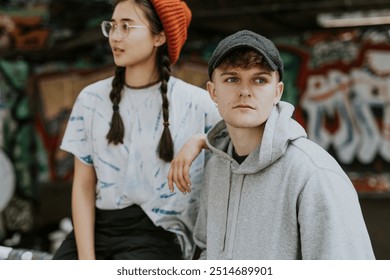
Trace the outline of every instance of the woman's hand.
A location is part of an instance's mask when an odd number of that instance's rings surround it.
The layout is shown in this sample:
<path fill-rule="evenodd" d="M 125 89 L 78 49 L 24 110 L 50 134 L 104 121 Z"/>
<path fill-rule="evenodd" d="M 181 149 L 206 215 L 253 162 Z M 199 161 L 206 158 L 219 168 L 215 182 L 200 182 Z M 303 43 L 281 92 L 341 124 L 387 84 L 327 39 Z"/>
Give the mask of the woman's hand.
<path fill-rule="evenodd" d="M 206 134 L 195 134 L 186 142 L 179 152 L 172 161 L 170 169 L 168 175 L 168 185 L 171 192 L 175 191 L 174 190 L 174 183 L 180 191 L 185 194 L 191 192 L 191 182 L 189 173 L 191 164 L 201 152 L 203 148 L 207 148 L 206 141 Z"/>

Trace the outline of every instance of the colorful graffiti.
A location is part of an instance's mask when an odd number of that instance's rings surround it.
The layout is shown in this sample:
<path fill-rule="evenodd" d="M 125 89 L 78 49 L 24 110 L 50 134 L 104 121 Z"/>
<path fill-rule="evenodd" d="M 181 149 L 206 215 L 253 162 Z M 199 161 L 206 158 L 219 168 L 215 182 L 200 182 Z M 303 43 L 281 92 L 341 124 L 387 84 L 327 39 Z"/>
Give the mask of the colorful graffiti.
<path fill-rule="evenodd" d="M 359 68 L 352 68 L 346 73 L 336 69 L 332 69 L 323 74 L 312 74 L 307 77 L 307 87 L 301 99 L 301 106 L 308 112 L 308 131 L 311 138 L 327 149 L 333 144 L 338 157 L 342 163 L 348 164 L 356 159 L 365 164 L 371 163 L 378 154 L 390 162 L 390 109 L 389 105 L 390 97 L 390 77 L 382 77 L 363 66 Z M 321 126 L 327 115 L 337 119 L 337 127 L 330 131 Z M 380 119 L 376 117 L 375 112 L 381 112 Z M 376 55 L 375 51 L 370 51 L 370 55 Z M 387 53 L 388 59 L 390 59 L 390 52 Z"/>
<path fill-rule="evenodd" d="M 26 93 L 26 89 L 29 66 L 23 61 L 11 61 L 0 60 L 0 90 L 1 94 L 0 113 L 0 139 L 0 148 L 3 149 L 13 162 L 17 180 L 16 179 L 17 191 L 21 196 L 33 199 L 37 196 L 34 174 L 36 165 L 34 152 L 35 152 L 35 136 L 29 97 Z"/>
<path fill-rule="evenodd" d="M 310 138 L 332 153 L 345 169 L 361 184 L 361 188 L 369 185 L 376 189 L 390 189 L 390 178 L 385 172 L 390 166 L 390 43 L 388 32 L 361 32 L 351 30 L 337 33 L 328 32 L 306 35 L 299 39 L 299 43 L 290 43 L 278 44 L 285 64 L 285 92 L 283 98 L 296 106 L 295 118 L 306 128 Z M 45 181 L 66 180 L 72 176 L 72 163 L 69 156 L 59 150 L 59 145 L 68 114 L 75 96 L 83 85 L 101 76 L 109 75 L 111 70 L 107 72 L 89 69 L 89 75 L 84 75 L 78 70 L 62 71 L 59 63 L 56 69 L 39 74 L 40 65 L 32 69 L 29 74 L 33 84 L 30 88 L 35 92 L 29 95 L 25 94 L 27 72 L 16 66 L 22 62 L 11 60 L 8 65 L 4 60 L 0 82 L 0 113 L 3 119 L 14 111 L 5 108 L 5 104 L 12 106 L 11 102 L 16 96 L 20 96 L 17 104 L 22 104 L 32 96 L 37 109 L 34 118 L 35 134 L 37 138 L 32 142 L 37 153 L 34 166 L 35 178 L 40 182 Z M 176 71 L 177 75 L 188 78 L 190 82 L 203 85 L 205 64 L 199 65 L 188 63 Z M 0 142 L 3 146 L 10 142 L 4 140 L 4 127 L 0 128 Z M 368 179 L 367 173 L 382 176 L 380 181 Z M 198 81 L 194 81 L 194 72 L 199 73 Z M 9 84 L 14 85 L 11 92 Z M 6 72 L 10 70 L 19 72 Z"/>
<path fill-rule="evenodd" d="M 390 190 L 390 176 L 385 174 L 385 169 L 390 166 L 390 40 L 374 41 L 362 34 L 351 31 L 335 35 L 330 33 L 322 34 L 315 34 L 305 42 L 306 48 L 296 48 L 286 47 L 282 49 L 298 57 L 300 62 L 299 75 L 295 81 L 298 93 L 296 107 L 296 117 L 307 129 L 308 137 L 327 150 L 332 152 L 338 161 L 349 170 L 355 172 L 353 176 L 366 191 L 368 183 L 374 180 L 364 180 L 355 173 L 359 172 L 364 177 L 363 172 L 371 172 L 372 176 L 379 178 L 372 188 L 380 190 Z M 290 70 L 287 64 L 287 71 L 296 71 L 296 67 Z"/>

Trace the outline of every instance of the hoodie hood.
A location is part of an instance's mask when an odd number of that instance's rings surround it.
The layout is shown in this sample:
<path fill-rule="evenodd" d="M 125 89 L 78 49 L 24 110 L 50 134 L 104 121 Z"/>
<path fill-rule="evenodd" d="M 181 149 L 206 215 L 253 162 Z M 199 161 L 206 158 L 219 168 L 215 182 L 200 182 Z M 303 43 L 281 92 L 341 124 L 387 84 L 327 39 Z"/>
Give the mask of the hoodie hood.
<path fill-rule="evenodd" d="M 273 109 L 266 123 L 261 144 L 252 152 L 248 156 L 244 162 L 240 165 L 233 159 L 232 154 L 233 146 L 225 123 L 223 120 L 216 124 L 207 134 L 207 144 L 212 152 L 217 156 L 225 159 L 231 162 L 231 172 L 238 174 L 253 174 L 267 167 L 280 158 L 286 151 L 289 142 L 302 137 L 306 138 L 307 134 L 301 125 L 292 118 L 294 110 L 294 106 L 286 102 L 280 101 Z"/>

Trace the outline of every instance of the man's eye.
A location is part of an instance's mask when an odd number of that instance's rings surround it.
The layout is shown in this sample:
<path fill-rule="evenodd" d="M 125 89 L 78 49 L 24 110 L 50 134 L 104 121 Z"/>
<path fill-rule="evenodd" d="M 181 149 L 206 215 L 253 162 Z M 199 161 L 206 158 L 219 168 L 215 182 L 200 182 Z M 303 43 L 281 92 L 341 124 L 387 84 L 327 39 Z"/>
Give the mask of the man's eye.
<path fill-rule="evenodd" d="M 237 81 L 238 79 L 234 77 L 230 77 L 225 80 L 225 81 L 229 83 L 233 83 Z"/>
<path fill-rule="evenodd" d="M 255 82 L 259 84 L 263 84 L 267 82 L 268 81 L 264 78 L 257 78 L 256 77 Z"/>

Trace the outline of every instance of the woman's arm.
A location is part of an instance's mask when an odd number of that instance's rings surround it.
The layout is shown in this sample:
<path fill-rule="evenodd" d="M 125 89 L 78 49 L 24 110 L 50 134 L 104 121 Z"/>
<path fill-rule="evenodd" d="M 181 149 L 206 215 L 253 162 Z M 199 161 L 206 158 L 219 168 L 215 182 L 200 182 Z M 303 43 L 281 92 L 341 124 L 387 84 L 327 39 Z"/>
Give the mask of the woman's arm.
<path fill-rule="evenodd" d="M 75 157 L 74 166 L 74 177 L 72 189 L 72 215 L 75 235 L 79 259 L 95 259 L 94 238 L 95 212 L 96 182 L 97 181 L 94 167 L 85 164 Z"/>
<path fill-rule="evenodd" d="M 194 134 L 183 146 L 179 152 L 172 161 L 170 169 L 168 175 L 168 185 L 171 192 L 175 191 L 174 190 L 174 183 L 180 191 L 184 193 L 191 192 L 191 182 L 189 174 L 190 167 L 192 163 L 200 153 L 201 153 L 202 149 L 208 149 L 206 142 L 206 134 Z"/>

